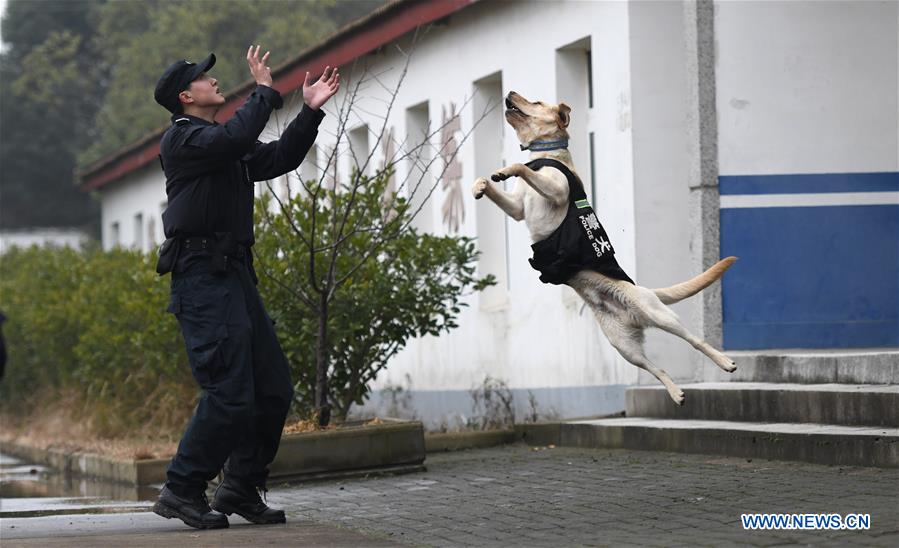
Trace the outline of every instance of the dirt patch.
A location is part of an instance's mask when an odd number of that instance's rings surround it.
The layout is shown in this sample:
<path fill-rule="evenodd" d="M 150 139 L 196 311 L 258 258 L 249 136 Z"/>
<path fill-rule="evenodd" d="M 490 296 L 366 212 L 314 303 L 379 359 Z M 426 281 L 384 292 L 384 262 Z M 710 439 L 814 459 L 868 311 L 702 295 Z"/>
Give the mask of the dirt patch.
<path fill-rule="evenodd" d="M 131 459 L 140 460 L 147 459 L 170 458 L 175 454 L 181 432 L 163 435 L 157 433 L 137 432 L 130 436 L 114 437 L 97 436 L 87 421 L 77 420 L 71 411 L 64 404 L 55 409 L 50 409 L 24 417 L 17 417 L 5 415 L 0 416 L 0 442 L 21 444 L 26 446 L 63 451 L 100 454 L 120 459 Z M 283 430 L 284 434 L 330 430 L 341 427 L 333 423 L 324 428 L 318 426 L 317 421 L 305 419 L 301 420 L 288 420 Z M 381 420 L 376 418 L 365 422 L 365 425 L 383 424 Z"/>
<path fill-rule="evenodd" d="M 178 439 L 136 435 L 132 437 L 104 438 L 92 433 L 85 423 L 73 420 L 60 412 L 55 412 L 25 418 L 5 416 L 0 417 L 0 442 L 13 443 L 34 447 L 64 451 L 101 454 L 120 459 L 133 459 L 138 460 L 170 457 L 176 452 Z"/>
<path fill-rule="evenodd" d="M 299 420 L 288 420 L 283 430 L 282 434 L 287 434 L 322 431 L 331 430 L 341 428 L 344 424 L 333 422 L 323 428 L 318 425 L 317 420 L 307 419 L 301 419 Z M 384 423 L 380 418 L 374 418 L 373 419 L 362 421 L 361 424 L 357 422 L 354 426 L 363 425 L 361 426 L 379 425 Z"/>

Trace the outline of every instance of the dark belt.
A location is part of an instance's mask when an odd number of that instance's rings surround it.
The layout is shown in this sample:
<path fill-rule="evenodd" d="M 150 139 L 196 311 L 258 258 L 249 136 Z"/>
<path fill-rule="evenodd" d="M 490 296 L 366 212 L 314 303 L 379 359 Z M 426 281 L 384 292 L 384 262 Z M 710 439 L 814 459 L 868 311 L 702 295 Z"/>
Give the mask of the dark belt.
<path fill-rule="evenodd" d="M 190 238 L 181 238 L 182 246 L 182 250 L 187 251 L 198 251 L 207 249 L 212 250 L 214 245 L 215 240 L 210 237 L 190 237 Z"/>
<path fill-rule="evenodd" d="M 206 251 L 213 252 L 217 250 L 217 241 L 215 237 L 205 236 L 195 236 L 181 239 L 182 247 L 182 251 L 187 252 L 195 252 Z M 223 254 L 229 258 L 244 261 L 249 255 L 249 247 L 236 243 L 231 245 L 231 249 L 219 249 Z"/>

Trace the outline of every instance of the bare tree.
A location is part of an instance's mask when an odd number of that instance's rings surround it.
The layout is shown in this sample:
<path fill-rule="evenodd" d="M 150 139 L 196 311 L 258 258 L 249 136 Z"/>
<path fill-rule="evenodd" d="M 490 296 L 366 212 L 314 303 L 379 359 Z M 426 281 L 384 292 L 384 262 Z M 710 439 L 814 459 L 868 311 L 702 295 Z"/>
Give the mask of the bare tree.
<path fill-rule="evenodd" d="M 323 426 L 330 422 L 332 405 L 329 399 L 329 322 L 335 297 L 348 281 L 382 252 L 389 243 L 413 230 L 411 223 L 429 203 L 435 189 L 450 169 L 457 169 L 456 156 L 477 125 L 489 112 L 489 108 L 479 115 L 467 131 L 461 131 L 460 113 L 472 98 L 466 98 L 458 110 L 452 105 L 448 114 L 444 111 L 442 124 L 432 130 L 430 120 L 423 139 L 395 141 L 389 125 L 399 92 L 408 74 L 417 34 L 409 51 L 396 47 L 403 61 L 394 84 L 389 86 L 384 80 L 393 70 L 377 72 L 359 62 L 348 71 L 348 85 L 333 113 L 337 123 L 323 156 L 318 158 L 319 177 L 313 180 L 303 180 L 299 173 L 295 174 L 300 183 L 298 192 L 304 195 L 304 224 L 300 222 L 290 184 L 282 196 L 268 183 L 268 190 L 275 207 L 258 208 L 262 227 L 275 227 L 277 215 L 289 228 L 287 233 L 270 230 L 281 251 L 299 245 L 305 249 L 306 264 L 293 264 L 288 267 L 295 276 L 304 271 L 307 283 L 291 283 L 262 260 L 257 260 L 262 275 L 301 304 L 315 319 L 315 384 L 312 396 L 319 423 Z M 355 150 L 347 129 L 360 122 L 376 121 L 375 128 L 367 131 L 374 143 L 365 150 Z M 359 208 L 371 208 L 362 196 L 373 181 L 387 181 L 376 207 L 379 211 L 370 215 L 359 215 Z M 338 174 L 338 162 L 342 154 L 350 160 L 351 174 Z M 397 182 L 395 168 L 402 161 L 413 167 Z M 362 99 L 383 104 L 383 110 L 375 113 L 364 107 Z M 348 243 L 361 236 L 366 237 L 363 249 L 356 246 L 348 254 Z M 375 371 L 353 381 L 361 384 L 372 380 Z M 476 286 L 481 288 L 493 282 L 483 278 Z M 384 156 L 377 168 L 375 155 L 380 151 Z M 460 198 L 454 196 L 453 208 L 460 208 Z M 435 137 L 441 135 L 439 148 L 432 144 Z M 427 175 L 437 173 L 432 180 Z"/>

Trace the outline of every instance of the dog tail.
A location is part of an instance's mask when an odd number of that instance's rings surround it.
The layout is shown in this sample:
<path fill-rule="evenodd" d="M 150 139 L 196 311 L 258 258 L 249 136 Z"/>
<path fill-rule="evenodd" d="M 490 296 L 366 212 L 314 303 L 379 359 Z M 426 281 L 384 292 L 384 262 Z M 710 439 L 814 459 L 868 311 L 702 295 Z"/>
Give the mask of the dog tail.
<path fill-rule="evenodd" d="M 724 273 L 737 259 L 737 257 L 731 256 L 719 261 L 701 274 L 687 281 L 665 288 L 653 289 L 654 292 L 664 304 L 670 304 L 675 303 L 692 296 L 704 289 L 722 277 Z"/>

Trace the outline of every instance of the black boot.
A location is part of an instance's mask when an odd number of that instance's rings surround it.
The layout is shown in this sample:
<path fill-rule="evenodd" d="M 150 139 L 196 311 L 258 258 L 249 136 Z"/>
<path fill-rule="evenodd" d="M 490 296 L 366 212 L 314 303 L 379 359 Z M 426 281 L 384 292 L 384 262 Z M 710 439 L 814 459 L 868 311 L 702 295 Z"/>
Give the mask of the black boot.
<path fill-rule="evenodd" d="M 228 528 L 229 524 L 226 516 L 211 509 L 208 503 L 205 493 L 201 493 L 194 497 L 182 497 L 177 495 L 165 486 L 160 493 L 159 498 L 152 508 L 153 512 L 168 519 L 173 518 L 181 519 L 186 524 L 197 529 L 209 529 Z"/>
<path fill-rule="evenodd" d="M 264 524 L 285 523 L 286 519 L 283 510 L 278 510 L 268 507 L 262 499 L 256 487 L 227 477 L 216 489 L 211 507 L 218 511 L 228 515 L 235 513 L 255 524 Z"/>

